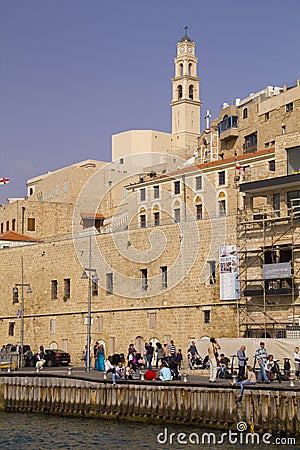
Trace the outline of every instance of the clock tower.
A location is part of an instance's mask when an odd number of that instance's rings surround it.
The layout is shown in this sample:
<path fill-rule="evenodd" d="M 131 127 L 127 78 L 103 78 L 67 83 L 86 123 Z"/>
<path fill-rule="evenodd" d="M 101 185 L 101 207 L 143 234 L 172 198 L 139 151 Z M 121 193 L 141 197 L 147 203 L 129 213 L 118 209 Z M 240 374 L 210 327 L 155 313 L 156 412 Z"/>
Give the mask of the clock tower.
<path fill-rule="evenodd" d="M 175 68 L 175 75 L 172 81 L 172 100 L 171 104 L 172 110 L 172 130 L 173 152 L 184 158 L 188 158 L 192 156 L 197 148 L 197 139 L 200 134 L 200 107 L 202 103 L 199 97 L 200 80 L 197 76 L 197 65 L 198 59 L 195 55 L 195 44 L 187 34 L 188 27 L 185 27 L 185 35 L 177 44 L 177 54 L 174 60 Z"/>

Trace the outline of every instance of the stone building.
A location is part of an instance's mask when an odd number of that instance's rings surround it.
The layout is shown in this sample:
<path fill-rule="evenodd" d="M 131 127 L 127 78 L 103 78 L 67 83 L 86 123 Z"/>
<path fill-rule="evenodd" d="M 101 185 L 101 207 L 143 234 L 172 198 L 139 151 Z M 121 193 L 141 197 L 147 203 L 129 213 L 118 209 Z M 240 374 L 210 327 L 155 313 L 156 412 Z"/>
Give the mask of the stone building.
<path fill-rule="evenodd" d="M 297 215 L 300 186 L 299 170 L 300 128 L 300 82 L 292 87 L 269 87 L 231 105 L 224 105 L 219 117 L 210 122 L 208 111 L 206 128 L 200 132 L 200 94 L 195 44 L 186 33 L 176 46 L 175 75 L 172 81 L 172 134 L 151 130 L 132 130 L 113 136 L 113 163 L 89 160 L 28 180 L 28 198 L 3 205 L 0 209 L 1 234 L 11 230 L 39 241 L 33 245 L 21 245 L 1 249 L 3 263 L 0 274 L 1 297 L 0 336 L 3 343 L 18 343 L 21 328 L 20 307 L 12 293 L 16 284 L 30 284 L 33 293 L 25 293 L 23 301 L 24 341 L 36 349 L 41 344 L 70 351 L 74 363 L 78 363 L 89 332 L 86 324 L 91 314 L 91 342 L 103 341 L 107 354 L 126 350 L 131 341 L 140 351 L 148 340 L 166 342 L 173 338 L 184 354 L 189 339 L 213 335 L 217 337 L 284 335 L 296 327 L 295 320 L 300 313 L 298 304 Z M 83 269 L 90 278 L 82 278 Z M 273 269 L 279 278 L 271 277 Z"/>

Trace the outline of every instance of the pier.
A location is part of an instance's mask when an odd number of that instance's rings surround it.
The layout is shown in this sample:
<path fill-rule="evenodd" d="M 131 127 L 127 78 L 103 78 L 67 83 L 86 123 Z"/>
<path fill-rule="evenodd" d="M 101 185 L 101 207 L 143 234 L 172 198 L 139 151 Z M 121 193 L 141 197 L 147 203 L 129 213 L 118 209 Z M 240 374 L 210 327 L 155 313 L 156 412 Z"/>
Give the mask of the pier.
<path fill-rule="evenodd" d="M 257 431 L 298 436 L 300 423 L 300 389 L 296 386 L 290 386 L 289 382 L 267 385 L 259 384 L 245 388 L 242 401 L 237 401 L 236 396 L 237 390 L 229 385 L 229 380 L 222 381 L 212 384 L 207 382 L 209 378 L 197 375 L 191 375 L 186 382 L 180 381 L 163 382 L 159 381 L 120 381 L 114 387 L 110 380 L 104 379 L 103 374 L 93 371 L 89 373 L 65 369 L 58 371 L 46 371 L 39 373 L 31 371 L 21 373 L 17 372 L 0 375 L 0 409 L 7 411 L 32 412 L 62 415 L 107 418 L 120 418 L 128 420 L 147 421 L 162 423 L 182 423 L 222 429 L 236 428 L 236 424 L 241 421 L 252 427 Z"/>

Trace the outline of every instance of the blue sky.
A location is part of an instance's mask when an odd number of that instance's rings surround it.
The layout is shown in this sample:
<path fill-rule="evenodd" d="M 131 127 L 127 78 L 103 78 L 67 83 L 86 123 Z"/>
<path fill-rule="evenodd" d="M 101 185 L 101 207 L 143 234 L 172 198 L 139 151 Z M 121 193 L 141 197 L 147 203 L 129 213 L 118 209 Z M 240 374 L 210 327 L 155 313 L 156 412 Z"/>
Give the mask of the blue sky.
<path fill-rule="evenodd" d="M 201 79 L 202 120 L 208 107 L 215 118 L 223 101 L 230 103 L 236 98 L 243 98 L 269 85 L 289 84 L 300 78 L 299 33 L 300 0 L 289 0 L 215 1 L 192 0 L 185 2 L 177 0 L 128 1 L 76 0 L 1 0 L 0 8 L 0 177 L 10 177 L 11 183 L 0 187 L 0 203 L 5 203 L 6 198 L 26 196 L 26 179 L 90 158 L 109 161 L 111 157 L 111 135 L 129 129 L 153 129 L 171 132 L 171 79 L 174 73 L 173 61 L 177 43 L 184 34 L 184 25 L 189 25 L 188 35 L 197 43 L 198 75 Z"/>

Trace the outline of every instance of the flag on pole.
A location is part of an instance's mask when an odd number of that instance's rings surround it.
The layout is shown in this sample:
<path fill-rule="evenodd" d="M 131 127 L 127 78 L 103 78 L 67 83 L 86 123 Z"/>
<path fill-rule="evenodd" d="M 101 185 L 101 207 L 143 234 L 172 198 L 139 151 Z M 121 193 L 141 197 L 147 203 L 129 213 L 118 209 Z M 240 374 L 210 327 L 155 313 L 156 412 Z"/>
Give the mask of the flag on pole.
<path fill-rule="evenodd" d="M 0 184 L 8 184 L 10 180 L 8 179 L 10 178 L 0 178 Z"/>

